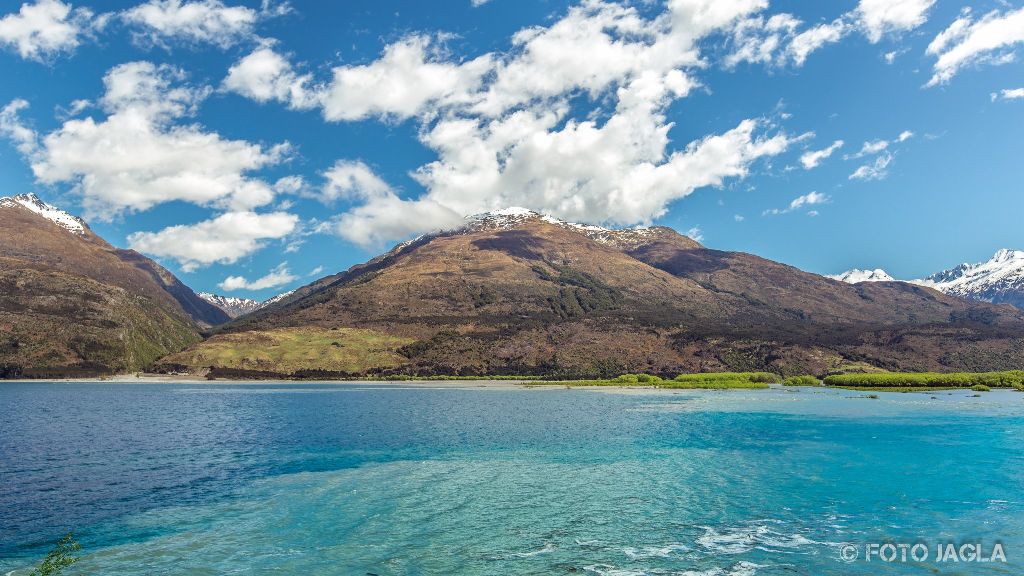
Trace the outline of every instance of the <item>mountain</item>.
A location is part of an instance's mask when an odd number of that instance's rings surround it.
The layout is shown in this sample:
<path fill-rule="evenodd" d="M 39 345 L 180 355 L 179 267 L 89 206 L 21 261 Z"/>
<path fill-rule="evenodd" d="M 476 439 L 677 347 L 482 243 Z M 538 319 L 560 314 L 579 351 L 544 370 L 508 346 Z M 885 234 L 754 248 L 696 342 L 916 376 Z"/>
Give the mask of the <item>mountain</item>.
<path fill-rule="evenodd" d="M 895 282 L 847 284 L 744 253 L 712 250 L 664 226 L 616 230 L 568 223 L 518 208 L 474 216 L 461 228 L 423 236 L 346 271 L 317 280 L 273 304 L 226 324 L 206 341 L 160 361 L 162 369 L 202 371 L 212 366 L 217 374 L 323 376 L 400 373 L 433 374 L 542 374 L 564 376 L 594 376 L 640 371 L 668 374 L 682 371 L 771 369 L 787 373 L 820 373 L 868 364 L 883 368 L 925 370 L 1008 368 L 1024 365 L 1024 313 L 1011 307 L 969 302 L 920 286 Z"/>
<path fill-rule="evenodd" d="M 863 282 L 882 282 L 895 281 L 895 279 L 883 270 L 877 268 L 873 270 L 868 270 L 852 269 L 843 273 L 835 275 L 828 275 L 827 277 L 840 281 L 852 284 Z"/>
<path fill-rule="evenodd" d="M 263 302 L 245 298 L 233 297 L 204 292 L 198 292 L 198 296 L 223 311 L 231 318 L 236 318 L 242 315 L 247 314 L 256 310 L 263 306 Z"/>
<path fill-rule="evenodd" d="M 970 299 L 996 303 L 1005 303 L 1024 308 L 1024 251 L 1003 249 L 996 252 L 994 256 L 986 262 L 975 264 L 961 264 L 954 268 L 937 273 L 922 280 L 913 282 L 934 288 L 944 293 Z"/>
<path fill-rule="evenodd" d="M 170 272 L 137 252 L 115 248 L 94 233 L 83 221 L 29 194 L 0 198 L 0 376 L 26 376 L 35 377 L 106 374 L 139 370 L 158 358 L 201 340 L 200 330 L 229 321 L 228 315 L 197 296 Z"/>
<path fill-rule="evenodd" d="M 920 280 L 908 280 L 907 282 L 936 289 L 946 294 L 963 298 L 999 304 L 1005 303 L 1024 309 L 1024 251 L 1001 249 L 987 262 L 973 264 L 965 263 Z M 850 283 L 869 281 L 890 281 L 895 280 L 882 270 L 864 271 L 855 269 L 844 273 L 829 277 Z"/>
<path fill-rule="evenodd" d="M 253 312 L 289 296 L 293 291 L 290 291 L 274 296 L 264 301 L 260 301 L 244 298 L 226 296 L 204 292 L 196 293 L 199 297 L 225 312 L 231 319 Z"/>

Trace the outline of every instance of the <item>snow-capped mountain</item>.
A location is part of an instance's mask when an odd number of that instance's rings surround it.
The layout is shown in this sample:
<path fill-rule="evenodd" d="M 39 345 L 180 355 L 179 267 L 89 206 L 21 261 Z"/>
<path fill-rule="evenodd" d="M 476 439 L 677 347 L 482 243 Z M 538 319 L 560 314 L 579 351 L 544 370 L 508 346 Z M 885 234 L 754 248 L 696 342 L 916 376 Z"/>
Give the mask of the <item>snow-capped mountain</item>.
<path fill-rule="evenodd" d="M 872 282 L 895 281 L 895 279 L 883 270 L 877 268 L 873 270 L 852 269 L 843 273 L 834 275 L 829 275 L 826 277 L 852 284 L 863 282 Z"/>
<path fill-rule="evenodd" d="M 226 296 L 204 292 L 200 292 L 196 294 L 204 300 L 216 306 L 233 318 L 258 310 L 262 306 L 262 302 L 245 298 Z"/>
<path fill-rule="evenodd" d="M 289 291 L 270 298 L 264 301 L 259 301 L 245 298 L 226 296 L 204 292 L 196 294 L 201 298 L 219 308 L 233 318 L 248 314 L 272 304 L 276 303 L 294 292 L 295 291 Z"/>
<path fill-rule="evenodd" d="M 995 303 L 1008 303 L 1024 309 L 1024 251 L 1001 249 L 987 262 L 973 264 L 964 263 L 950 269 L 939 272 L 923 279 L 907 280 L 907 282 L 933 288 L 941 292 L 958 297 Z M 870 270 L 860 270 L 856 269 L 828 277 L 852 284 L 869 281 L 894 281 L 895 279 L 880 269 Z"/>
<path fill-rule="evenodd" d="M 1001 249 L 987 262 L 973 264 L 965 263 L 948 270 L 940 272 L 921 280 L 914 280 L 913 283 L 931 287 L 947 294 L 995 303 L 1008 303 L 1024 309 L 1024 251 L 1018 250 Z"/>
<path fill-rule="evenodd" d="M 0 197 L 0 208 L 21 206 L 41 216 L 74 234 L 85 235 L 86 223 L 81 219 L 44 202 L 34 194 L 30 193 L 6 197 Z"/>

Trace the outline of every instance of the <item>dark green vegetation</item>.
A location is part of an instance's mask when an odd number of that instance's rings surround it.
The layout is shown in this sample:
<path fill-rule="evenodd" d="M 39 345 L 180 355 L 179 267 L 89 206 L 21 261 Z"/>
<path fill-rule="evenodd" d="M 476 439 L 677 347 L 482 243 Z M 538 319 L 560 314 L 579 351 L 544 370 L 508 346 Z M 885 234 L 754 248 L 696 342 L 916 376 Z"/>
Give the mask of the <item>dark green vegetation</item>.
<path fill-rule="evenodd" d="M 99 375 L 140 371 L 157 359 L 201 340 L 200 329 L 227 320 L 227 315 L 201 299 L 165 269 L 136 252 L 116 249 L 85 228 L 81 233 L 72 232 L 22 206 L 8 201 L 0 205 L 0 377 L 22 377 L 37 378 Z"/>
<path fill-rule="evenodd" d="M 808 375 L 802 375 L 800 376 L 792 376 L 785 379 L 782 384 L 786 386 L 821 386 L 822 382 L 816 377 Z"/>
<path fill-rule="evenodd" d="M 907 387 L 930 388 L 968 388 L 978 385 L 986 386 L 990 388 L 1024 388 L 1024 370 L 976 373 L 892 373 L 848 374 L 827 376 L 824 380 L 824 385 L 848 388 L 890 388 Z"/>
<path fill-rule="evenodd" d="M 73 555 L 81 550 L 81 546 L 73 538 L 72 534 L 68 532 L 55 546 L 47 555 L 41 564 L 32 571 L 29 576 L 57 576 L 62 573 L 64 569 L 78 562 L 81 558 Z"/>

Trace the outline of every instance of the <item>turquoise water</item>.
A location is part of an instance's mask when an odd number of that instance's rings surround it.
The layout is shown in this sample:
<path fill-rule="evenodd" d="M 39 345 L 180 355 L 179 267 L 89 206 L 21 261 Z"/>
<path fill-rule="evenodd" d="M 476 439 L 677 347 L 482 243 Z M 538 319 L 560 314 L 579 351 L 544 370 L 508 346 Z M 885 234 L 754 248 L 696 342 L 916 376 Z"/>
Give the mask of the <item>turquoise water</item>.
<path fill-rule="evenodd" d="M 608 392 L 555 389 L 466 389 L 361 385 L 162 385 L 9 383 L 0 387 L 0 573 L 20 574 L 66 531 L 73 529 L 88 555 L 70 574 L 596 574 L 619 575 L 1024 574 L 1024 394 L 1006 391 L 986 393 L 886 394 L 872 400 L 856 392 L 816 389 L 745 391 Z M 981 543 L 985 559 L 999 543 L 1007 562 L 936 561 L 937 544 Z M 868 544 L 925 543 L 929 559 L 888 562 L 863 559 Z M 852 563 L 840 559 L 845 543 L 857 548 Z"/>

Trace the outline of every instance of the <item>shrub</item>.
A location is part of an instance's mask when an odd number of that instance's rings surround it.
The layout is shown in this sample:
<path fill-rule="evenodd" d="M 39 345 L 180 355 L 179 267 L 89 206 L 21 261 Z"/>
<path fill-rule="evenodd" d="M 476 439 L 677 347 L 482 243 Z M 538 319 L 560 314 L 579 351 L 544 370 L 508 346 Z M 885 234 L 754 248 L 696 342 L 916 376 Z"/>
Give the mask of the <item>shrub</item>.
<path fill-rule="evenodd" d="M 639 376 L 635 374 L 623 374 L 613 379 L 613 382 L 617 383 L 634 384 L 639 382 Z"/>
<path fill-rule="evenodd" d="M 680 374 L 674 378 L 674 382 L 696 382 L 719 381 L 742 381 L 758 383 L 777 383 L 781 382 L 781 377 L 777 374 L 766 372 L 712 372 L 710 373 Z"/>
<path fill-rule="evenodd" d="M 1024 386 L 1024 370 L 978 373 L 873 373 L 830 375 L 825 378 L 824 383 L 829 386 L 850 387 L 952 387 L 967 388 L 977 385 L 983 385 L 991 387 L 1011 387 Z"/>
<path fill-rule="evenodd" d="M 989 386 L 982 384 L 977 384 L 973 386 L 970 389 L 974 391 L 985 392 L 991 391 L 991 388 Z"/>
<path fill-rule="evenodd" d="M 800 376 L 794 376 L 787 378 L 783 381 L 783 385 L 788 386 L 820 386 L 822 382 L 815 377 L 808 375 L 804 375 Z"/>
<path fill-rule="evenodd" d="M 31 572 L 30 576 L 57 576 L 66 568 L 74 564 L 81 559 L 73 554 L 81 550 L 81 546 L 74 540 L 72 534 L 68 532 L 55 546 L 47 555 L 41 564 Z"/>

